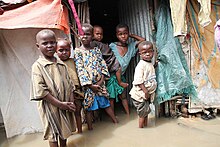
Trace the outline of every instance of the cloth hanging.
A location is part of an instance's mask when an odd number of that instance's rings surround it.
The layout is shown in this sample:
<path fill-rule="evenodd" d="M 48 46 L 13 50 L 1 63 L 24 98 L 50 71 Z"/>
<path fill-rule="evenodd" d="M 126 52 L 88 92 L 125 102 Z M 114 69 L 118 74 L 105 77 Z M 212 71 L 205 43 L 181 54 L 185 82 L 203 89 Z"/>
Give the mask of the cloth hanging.
<path fill-rule="evenodd" d="M 158 9 L 156 16 L 157 29 L 156 36 L 156 44 L 158 51 L 158 57 L 159 61 L 158 66 L 156 73 L 157 74 L 156 78 L 157 78 L 158 87 L 156 93 L 156 98 L 159 104 L 165 101 L 170 100 L 171 97 L 176 95 L 179 94 L 184 94 L 188 95 L 192 97 L 192 100 L 195 100 L 197 95 L 195 88 L 192 81 L 186 61 L 180 44 L 178 38 L 174 38 L 172 34 L 173 34 L 173 30 L 171 20 L 169 9 L 167 6 L 162 4 Z"/>
<path fill-rule="evenodd" d="M 186 13 L 186 7 L 187 3 L 191 2 L 193 0 L 170 0 L 171 15 L 174 32 L 174 36 L 182 35 L 186 35 L 187 33 Z M 200 6 L 200 10 L 198 14 L 198 23 L 203 27 L 204 27 L 208 26 L 211 22 L 210 16 L 211 12 L 211 0 L 196 0 L 199 2 Z"/>

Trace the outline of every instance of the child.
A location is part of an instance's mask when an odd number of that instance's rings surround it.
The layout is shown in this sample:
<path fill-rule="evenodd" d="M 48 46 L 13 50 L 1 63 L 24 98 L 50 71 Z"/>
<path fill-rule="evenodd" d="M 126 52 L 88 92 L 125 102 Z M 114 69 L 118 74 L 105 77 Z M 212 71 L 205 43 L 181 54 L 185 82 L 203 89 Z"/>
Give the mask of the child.
<path fill-rule="evenodd" d="M 35 100 L 38 101 L 38 107 L 40 114 L 44 127 L 44 139 L 49 141 L 50 147 L 58 147 L 58 137 L 59 139 L 59 143 L 61 147 L 66 146 L 66 142 L 67 138 L 71 135 L 73 131 L 75 131 L 73 111 L 75 111 L 74 96 L 73 97 L 74 86 L 70 78 L 65 64 L 54 56 L 56 50 L 57 44 L 55 34 L 52 30 L 44 29 L 37 33 L 36 38 L 37 43 L 36 44 L 38 49 L 42 55 L 36 60 L 32 66 L 31 81 L 31 100 Z"/>
<path fill-rule="evenodd" d="M 71 79 L 74 83 L 76 89 L 74 92 L 75 101 L 74 102 L 76 106 L 75 116 L 76 120 L 77 127 L 78 133 L 82 133 L 82 122 L 81 115 L 82 103 L 84 98 L 84 94 L 82 91 L 82 89 L 79 83 L 78 75 L 77 75 L 75 62 L 74 61 L 72 58 L 69 58 L 71 53 L 71 48 L 70 41 L 66 39 L 58 39 L 57 45 L 57 49 L 56 51 L 59 58 L 67 65 L 67 69 Z"/>
<path fill-rule="evenodd" d="M 149 102 L 153 102 L 156 88 L 157 86 L 155 71 L 153 64 L 152 65 L 151 60 L 154 54 L 153 46 L 151 42 L 147 41 L 142 41 L 138 46 L 139 52 L 141 59 L 137 65 L 135 69 L 134 80 L 132 84 L 133 84 L 133 86 L 129 94 L 130 94 L 134 105 L 136 107 L 139 118 L 139 128 L 142 128 L 147 125 L 148 114 L 150 113 Z"/>
<path fill-rule="evenodd" d="M 82 28 L 84 32 L 84 35 L 80 36 L 82 44 L 79 48 L 75 48 L 74 53 L 74 57 L 79 78 L 81 84 L 84 88 L 85 98 L 83 103 L 86 111 L 86 117 L 88 128 L 88 130 L 92 130 L 92 111 L 96 110 L 100 108 L 104 108 L 107 113 L 112 119 L 114 123 L 117 123 L 117 120 L 110 106 L 110 102 L 107 98 L 108 94 L 106 89 L 105 84 L 104 78 L 109 76 L 108 70 L 106 66 L 106 64 L 103 58 L 102 57 L 101 51 L 96 47 L 92 48 L 90 43 L 92 42 L 93 33 L 93 29 L 91 25 L 89 24 L 84 24 L 83 23 Z"/>
<path fill-rule="evenodd" d="M 93 32 L 94 36 L 93 39 L 96 41 L 101 42 L 103 38 L 103 31 L 102 27 L 98 25 L 94 25 L 93 30 L 94 28 L 94 34 Z"/>
<path fill-rule="evenodd" d="M 111 74 L 115 74 L 119 85 L 124 88 L 128 87 L 128 83 L 123 82 L 121 79 L 121 68 L 119 63 L 116 58 L 114 54 L 111 50 L 107 44 L 101 43 L 101 42 L 103 38 L 103 30 L 101 26 L 95 25 L 94 28 L 94 35 L 93 40 L 94 40 L 91 45 L 94 46 L 98 46 L 100 49 L 102 53 L 102 55 L 107 65 L 108 69 L 110 73 Z"/>
<path fill-rule="evenodd" d="M 136 39 L 138 41 L 143 41 L 146 39 L 137 35 L 129 33 L 129 29 L 127 25 L 125 24 L 118 24 L 116 28 L 116 35 L 118 39 L 118 42 L 111 43 L 110 45 L 109 45 L 118 61 L 121 67 L 122 75 L 124 74 L 127 68 L 132 57 L 134 57 L 136 54 L 137 49 L 136 48 L 136 44 L 139 42 L 132 42 L 128 44 L 127 43 L 129 37 Z M 115 98 L 117 103 L 118 101 L 118 97 L 122 100 L 122 104 L 127 114 L 129 114 L 129 109 L 128 102 L 125 96 L 124 88 L 119 85 L 116 79 L 116 75 L 114 74 L 112 74 L 110 78 L 107 82 L 107 88 L 110 95 L 110 103 L 113 110 L 114 110 L 114 100 Z M 125 82 L 125 79 L 123 75 L 122 78 Z"/>

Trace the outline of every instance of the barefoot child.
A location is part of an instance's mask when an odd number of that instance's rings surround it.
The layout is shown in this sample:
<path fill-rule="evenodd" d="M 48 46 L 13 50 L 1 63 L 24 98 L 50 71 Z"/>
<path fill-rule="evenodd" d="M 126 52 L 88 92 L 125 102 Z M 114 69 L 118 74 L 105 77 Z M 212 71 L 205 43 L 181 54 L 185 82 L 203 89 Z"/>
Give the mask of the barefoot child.
<path fill-rule="evenodd" d="M 129 29 L 127 25 L 125 24 L 118 24 L 116 28 L 116 35 L 118 39 L 118 41 L 116 42 L 114 42 L 109 45 L 113 52 L 121 67 L 122 74 L 122 78 L 125 82 L 125 79 L 123 75 L 125 72 L 127 68 L 132 57 L 134 57 L 136 54 L 137 49 L 136 48 L 136 44 L 140 41 L 144 41 L 146 39 L 137 35 L 129 33 Z M 110 101 L 112 109 L 114 110 L 114 102 L 115 98 L 117 103 L 118 101 L 118 97 L 122 100 L 122 104 L 124 108 L 126 113 L 129 114 L 129 109 L 128 102 L 125 95 L 124 88 L 119 85 L 116 79 L 116 74 L 112 74 L 110 78 L 107 82 L 107 88 L 110 95 Z M 127 43 L 129 37 L 133 38 L 138 41 L 138 42 L 132 42 L 128 44 Z"/>
<path fill-rule="evenodd" d="M 82 91 L 82 89 L 79 83 L 78 75 L 77 75 L 75 62 L 74 61 L 72 58 L 69 58 L 71 53 L 71 45 L 69 40 L 63 38 L 59 38 L 57 44 L 57 49 L 56 51 L 59 58 L 67 65 L 67 69 L 71 79 L 73 82 L 75 86 L 75 89 L 74 94 L 75 100 L 74 102 L 76 106 L 76 111 L 74 112 L 75 114 L 76 121 L 78 133 L 82 133 L 82 122 L 81 115 L 82 103 L 84 98 L 84 94 Z"/>
<path fill-rule="evenodd" d="M 86 111 L 86 118 L 89 131 L 90 130 L 92 130 L 92 111 L 96 110 L 100 108 L 104 108 L 108 115 L 110 116 L 114 123 L 118 123 L 117 122 L 116 118 L 110 106 L 110 103 L 108 99 L 107 100 L 108 94 L 105 86 L 105 82 L 104 79 L 109 76 L 108 70 L 106 66 L 106 64 L 103 58 L 102 59 L 102 54 L 99 48 L 95 47 L 91 47 L 91 43 L 93 35 L 93 27 L 89 24 L 84 24 L 83 23 L 82 28 L 85 34 L 80 36 L 82 44 L 79 48 L 75 48 L 74 53 L 74 58 L 76 65 L 77 71 L 79 78 L 80 82 L 84 89 L 85 97 L 83 104 Z"/>
<path fill-rule="evenodd" d="M 60 60 L 53 56 L 56 50 L 57 44 L 55 34 L 52 30 L 44 29 L 37 33 L 36 38 L 37 43 L 36 44 L 39 51 L 41 52 L 41 56 L 36 60 L 32 66 L 31 79 L 31 100 L 38 101 L 38 107 L 40 114 L 44 127 L 44 140 L 48 140 L 50 147 L 58 147 L 58 138 L 60 147 L 65 147 L 67 138 L 70 136 L 75 129 L 73 111 L 75 111 L 74 96 L 73 97 L 74 86 L 71 80 L 67 71 L 66 65 Z"/>
<path fill-rule="evenodd" d="M 135 69 L 134 80 L 132 84 L 133 84 L 133 86 L 129 94 L 130 94 L 134 105 L 136 107 L 139 118 L 139 128 L 142 128 L 147 125 L 148 114 L 149 114 L 151 110 L 150 111 L 149 104 L 154 101 L 155 92 L 157 85 L 155 71 L 153 64 L 151 62 L 152 57 L 153 59 L 154 52 L 152 43 L 148 41 L 142 41 L 138 46 L 139 52 L 141 59 L 137 65 Z"/>
<path fill-rule="evenodd" d="M 101 42 L 103 38 L 103 30 L 101 26 L 95 25 L 94 28 L 94 35 L 93 39 L 92 46 L 98 46 L 100 49 L 102 53 L 102 55 L 107 65 L 108 69 L 110 73 L 111 74 L 115 74 L 116 76 L 117 81 L 120 86 L 124 88 L 128 87 L 128 83 L 123 82 L 121 79 L 121 68 L 119 63 L 114 54 L 107 44 L 105 44 Z"/>

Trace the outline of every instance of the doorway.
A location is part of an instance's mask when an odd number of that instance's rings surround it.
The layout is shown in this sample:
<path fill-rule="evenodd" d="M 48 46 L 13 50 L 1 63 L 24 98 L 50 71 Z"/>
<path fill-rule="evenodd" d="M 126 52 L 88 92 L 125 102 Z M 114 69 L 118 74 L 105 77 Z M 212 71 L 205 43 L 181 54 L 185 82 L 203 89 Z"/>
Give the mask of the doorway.
<path fill-rule="evenodd" d="M 118 23 L 119 23 L 118 6 L 118 0 L 91 0 L 87 1 L 89 2 L 90 20 L 90 23 L 93 25 L 98 25 L 102 27 L 103 29 L 103 43 L 108 43 L 116 41 L 115 28 Z"/>

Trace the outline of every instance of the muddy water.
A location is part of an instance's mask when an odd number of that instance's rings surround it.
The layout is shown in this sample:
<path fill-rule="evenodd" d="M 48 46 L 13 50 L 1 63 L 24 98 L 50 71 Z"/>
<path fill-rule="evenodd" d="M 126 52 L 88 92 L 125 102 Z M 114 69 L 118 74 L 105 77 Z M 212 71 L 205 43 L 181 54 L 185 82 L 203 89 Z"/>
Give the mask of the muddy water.
<path fill-rule="evenodd" d="M 82 134 L 75 134 L 71 136 L 68 140 L 68 147 L 144 147 L 148 146 L 157 147 L 197 147 L 220 147 L 220 116 L 212 120 L 206 121 L 199 118 L 187 118 L 189 119 L 181 118 L 176 119 L 166 118 L 159 118 L 156 123 L 156 127 L 151 127 L 140 129 L 138 127 L 138 119 L 134 110 L 128 118 L 126 115 L 122 113 L 118 113 L 117 116 L 120 122 L 116 125 L 112 124 L 108 118 L 104 118 L 103 122 L 98 122 L 94 124 L 94 131 L 88 131 L 85 124 L 84 126 Z M 8 144 L 4 143 L 0 147 L 48 147 L 48 142 L 42 140 L 42 136 L 41 132 L 36 134 L 18 136 L 8 140 Z"/>

